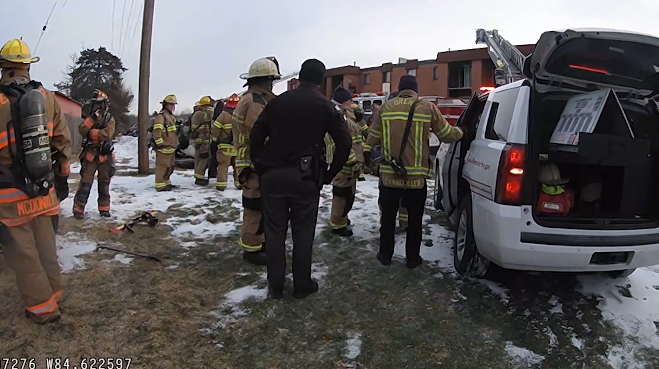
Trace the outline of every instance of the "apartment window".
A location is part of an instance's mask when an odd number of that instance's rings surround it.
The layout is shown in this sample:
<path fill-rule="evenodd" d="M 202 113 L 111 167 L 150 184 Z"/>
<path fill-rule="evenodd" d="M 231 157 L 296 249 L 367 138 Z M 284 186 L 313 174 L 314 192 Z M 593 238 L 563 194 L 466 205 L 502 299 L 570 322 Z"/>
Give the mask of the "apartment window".
<path fill-rule="evenodd" d="M 434 67 L 433 70 L 433 80 L 438 80 L 438 67 Z"/>
<path fill-rule="evenodd" d="M 416 69 L 409 69 L 408 71 L 407 69 L 407 74 L 409 75 L 416 76 Z"/>
<path fill-rule="evenodd" d="M 383 72 L 383 83 L 390 83 L 391 81 L 391 72 Z"/>
<path fill-rule="evenodd" d="M 369 85 L 370 83 L 370 74 L 366 73 L 368 74 L 364 74 L 363 84 L 365 85 Z"/>
<path fill-rule="evenodd" d="M 471 86 L 471 64 L 465 64 L 461 66 L 460 77 L 460 87 L 466 88 L 470 88 Z"/>

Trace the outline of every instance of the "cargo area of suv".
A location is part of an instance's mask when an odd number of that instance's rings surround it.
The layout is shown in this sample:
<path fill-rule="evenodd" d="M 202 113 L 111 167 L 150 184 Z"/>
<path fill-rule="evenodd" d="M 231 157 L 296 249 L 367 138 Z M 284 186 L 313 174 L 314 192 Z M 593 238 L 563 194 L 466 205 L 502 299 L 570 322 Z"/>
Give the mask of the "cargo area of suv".
<path fill-rule="evenodd" d="M 526 198 L 533 201 L 534 218 L 541 226 L 559 228 L 600 229 L 637 229 L 659 227 L 659 191 L 653 190 L 659 188 L 659 109 L 656 101 L 652 99 L 659 87 L 659 44 L 649 36 L 616 32 L 592 31 L 587 33 L 549 34 L 539 41 L 538 47 L 527 63 L 535 78 L 530 108 L 525 174 Z M 537 180 L 543 170 L 558 170 L 560 177 L 551 182 L 542 183 Z M 551 191 L 561 194 L 559 203 L 554 204 L 549 200 L 543 201 L 542 193 Z"/>

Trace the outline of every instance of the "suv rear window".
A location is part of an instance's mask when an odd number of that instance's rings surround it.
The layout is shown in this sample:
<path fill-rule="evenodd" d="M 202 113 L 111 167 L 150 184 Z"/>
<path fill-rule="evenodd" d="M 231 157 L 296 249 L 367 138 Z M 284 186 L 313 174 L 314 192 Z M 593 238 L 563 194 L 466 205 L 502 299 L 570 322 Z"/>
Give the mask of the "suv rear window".
<path fill-rule="evenodd" d="M 578 38 L 567 41 L 555 49 L 547 62 L 545 68 L 550 73 L 577 79 L 590 81 L 598 83 L 635 88 L 655 89 L 656 86 L 647 85 L 651 83 L 650 78 L 659 72 L 659 47 L 627 41 L 609 40 L 586 38 Z"/>

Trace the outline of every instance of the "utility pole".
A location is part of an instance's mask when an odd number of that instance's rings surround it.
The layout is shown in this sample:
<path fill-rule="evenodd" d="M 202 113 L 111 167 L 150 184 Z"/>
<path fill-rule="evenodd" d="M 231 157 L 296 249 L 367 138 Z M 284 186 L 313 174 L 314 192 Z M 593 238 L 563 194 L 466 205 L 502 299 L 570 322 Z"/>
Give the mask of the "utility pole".
<path fill-rule="evenodd" d="M 151 51 L 152 35 L 155 0 L 144 0 L 144 8 L 140 57 L 139 78 L 138 107 L 138 173 L 144 175 L 149 175 L 149 169 L 148 146 L 147 137 L 148 123 L 150 119 L 149 114 L 149 92 L 150 70 Z"/>

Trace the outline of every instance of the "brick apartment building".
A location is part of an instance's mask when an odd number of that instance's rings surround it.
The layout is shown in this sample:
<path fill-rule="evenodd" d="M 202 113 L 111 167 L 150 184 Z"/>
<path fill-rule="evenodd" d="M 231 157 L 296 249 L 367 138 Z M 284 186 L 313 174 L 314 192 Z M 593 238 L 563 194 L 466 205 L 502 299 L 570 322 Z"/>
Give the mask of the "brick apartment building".
<path fill-rule="evenodd" d="M 405 74 L 416 75 L 419 82 L 419 94 L 424 96 L 459 97 L 469 97 L 482 86 L 494 86 L 494 64 L 491 60 L 486 48 L 473 49 L 439 52 L 436 59 L 430 60 L 410 60 L 400 59 L 398 64 L 386 63 L 376 67 L 362 68 L 355 66 L 346 66 L 329 69 L 326 75 L 326 82 L 319 88 L 329 98 L 333 90 L 340 84 L 354 93 L 373 93 L 397 90 L 397 85 L 401 76 Z M 535 45 L 520 45 L 516 47 L 525 55 L 531 54 Z M 296 88 L 298 81 L 294 79 L 288 81 L 288 90 Z"/>

